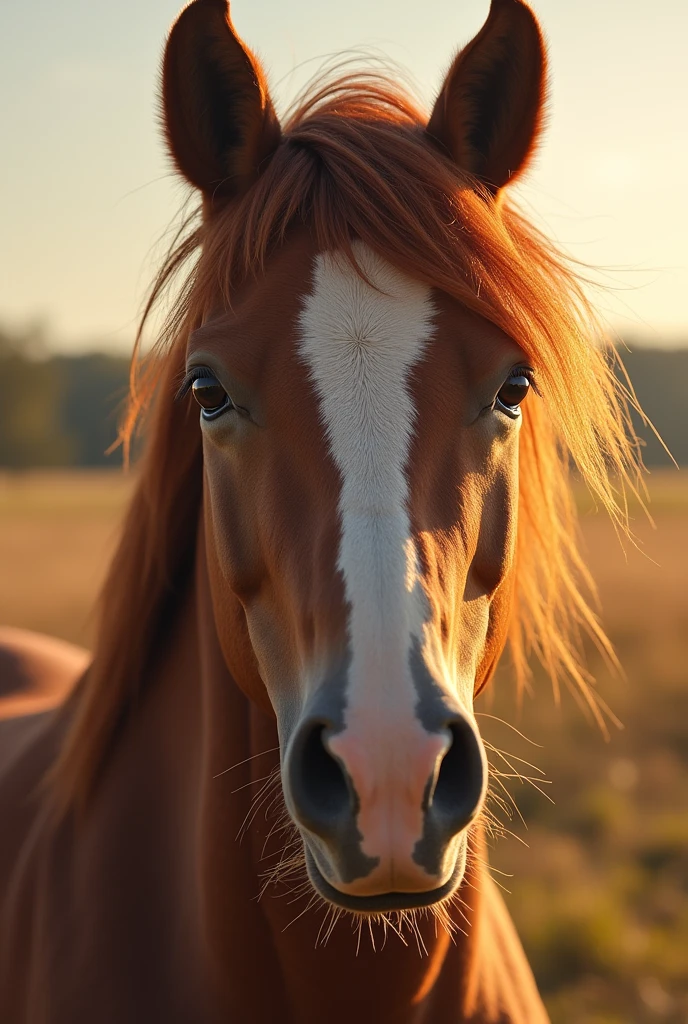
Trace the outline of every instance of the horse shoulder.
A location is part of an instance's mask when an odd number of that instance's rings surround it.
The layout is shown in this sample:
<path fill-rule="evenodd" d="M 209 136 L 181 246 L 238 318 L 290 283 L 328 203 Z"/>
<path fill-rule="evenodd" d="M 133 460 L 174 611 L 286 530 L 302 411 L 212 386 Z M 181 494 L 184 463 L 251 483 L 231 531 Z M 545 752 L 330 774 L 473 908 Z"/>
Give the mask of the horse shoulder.
<path fill-rule="evenodd" d="M 44 815 L 45 801 L 41 799 L 43 780 L 59 748 L 65 724 L 64 717 L 56 712 L 88 664 L 89 656 L 86 651 L 68 643 L 23 630 L 4 627 L 0 629 L 0 946 L 4 954 L 0 970 L 0 1020 L 25 1020 L 38 1011 L 34 1003 L 41 985 L 31 983 L 32 972 L 49 961 L 37 953 L 36 923 L 40 916 L 46 868 L 50 861 L 50 832 Z"/>
<path fill-rule="evenodd" d="M 4 890 L 23 860 L 21 855 L 34 832 L 43 802 L 40 798 L 43 779 L 58 751 L 65 725 L 64 716 L 55 713 L 89 663 L 89 655 L 85 650 L 63 641 L 18 629 L 2 627 L 0 631 L 0 906 L 5 898 Z"/>
<path fill-rule="evenodd" d="M 50 709 L 63 701 L 89 663 L 90 656 L 86 650 L 65 641 L 29 631 L 11 627 L 0 627 L 0 719 L 10 719 Z"/>

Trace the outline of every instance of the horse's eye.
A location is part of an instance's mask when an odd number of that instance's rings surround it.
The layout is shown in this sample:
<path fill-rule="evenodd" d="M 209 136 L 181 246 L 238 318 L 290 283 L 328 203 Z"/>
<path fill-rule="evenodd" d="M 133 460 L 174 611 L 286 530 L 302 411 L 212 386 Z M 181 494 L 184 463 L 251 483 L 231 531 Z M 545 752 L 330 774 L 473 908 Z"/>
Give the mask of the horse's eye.
<path fill-rule="evenodd" d="M 231 400 L 220 383 L 214 376 L 205 375 L 194 380 L 191 388 L 195 401 L 201 406 L 203 419 L 213 419 L 232 406 Z"/>
<path fill-rule="evenodd" d="M 518 414 L 519 407 L 527 395 L 531 387 L 531 380 L 525 373 L 517 371 L 508 378 L 502 386 L 497 396 L 497 403 L 507 411 L 513 415 Z"/>

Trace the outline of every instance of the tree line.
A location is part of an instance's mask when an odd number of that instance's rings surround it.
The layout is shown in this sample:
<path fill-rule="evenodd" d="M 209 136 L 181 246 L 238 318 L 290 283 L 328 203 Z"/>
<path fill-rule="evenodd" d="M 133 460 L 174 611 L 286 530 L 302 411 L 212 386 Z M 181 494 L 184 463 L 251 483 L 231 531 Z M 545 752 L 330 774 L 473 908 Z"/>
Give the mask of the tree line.
<path fill-rule="evenodd" d="M 21 332 L 0 328 L 0 466 L 7 468 L 115 466 L 121 464 L 121 452 L 106 453 L 116 439 L 118 421 L 128 386 L 129 360 L 125 357 L 96 352 L 73 355 L 48 353 L 40 331 L 31 329 Z"/>

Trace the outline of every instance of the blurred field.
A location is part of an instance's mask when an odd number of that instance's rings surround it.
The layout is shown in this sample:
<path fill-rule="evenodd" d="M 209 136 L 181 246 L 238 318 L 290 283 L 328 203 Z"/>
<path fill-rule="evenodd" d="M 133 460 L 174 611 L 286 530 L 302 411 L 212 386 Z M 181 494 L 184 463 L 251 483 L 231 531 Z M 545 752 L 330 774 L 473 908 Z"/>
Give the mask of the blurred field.
<path fill-rule="evenodd" d="M 624 725 L 605 740 L 566 691 L 557 707 L 548 681 L 537 675 L 520 709 L 505 665 L 487 698 L 480 701 L 481 728 L 493 745 L 509 753 L 510 764 L 537 780 L 553 804 L 526 782 L 505 780 L 526 823 L 493 807 L 515 836 L 496 840 L 491 858 L 517 924 L 555 1024 L 688 1024 L 688 473 L 661 471 L 650 475 L 651 510 L 658 528 L 653 529 L 637 508 L 632 510 L 634 530 L 640 550 L 627 543 L 625 555 L 609 523 L 581 498 L 581 524 L 590 567 L 598 583 L 605 622 L 624 668 L 625 678 L 613 677 L 596 652 L 590 652 L 590 666 L 598 681 L 597 689 Z M 118 473 L 59 471 L 0 474 L 0 622 L 33 628 L 88 644 L 93 636 L 89 613 L 108 561 L 132 482 Z M 489 715 L 516 725 L 537 747 L 523 739 Z M 509 775 L 512 769 L 495 753 L 491 761 Z M 511 755 L 537 765 L 543 776 Z"/>
<path fill-rule="evenodd" d="M 134 481 L 117 471 L 44 470 L 0 472 L 0 623 L 43 631 L 88 646 L 92 638 L 91 610 L 114 547 L 121 516 Z"/>

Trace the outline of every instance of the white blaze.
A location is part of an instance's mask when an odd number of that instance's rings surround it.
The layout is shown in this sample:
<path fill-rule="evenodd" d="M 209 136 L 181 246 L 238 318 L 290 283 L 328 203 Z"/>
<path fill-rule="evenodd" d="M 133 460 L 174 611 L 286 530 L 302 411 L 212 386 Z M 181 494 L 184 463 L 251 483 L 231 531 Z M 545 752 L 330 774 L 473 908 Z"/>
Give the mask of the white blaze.
<path fill-rule="evenodd" d="M 368 714 L 378 709 L 397 718 L 399 741 L 419 727 L 414 710 L 418 698 L 410 675 L 409 654 L 412 635 L 420 639 L 427 608 L 418 580 L 417 552 L 411 538 L 406 471 L 415 417 L 408 379 L 433 333 L 434 310 L 429 288 L 396 270 L 360 242 L 353 243 L 356 260 L 373 287 L 364 281 L 341 253 L 323 253 L 315 259 L 312 293 L 306 297 L 300 318 L 302 355 L 307 363 L 318 394 L 330 449 L 341 476 L 341 542 L 338 560 L 350 609 L 349 631 L 352 659 L 347 688 L 347 728 L 365 706 Z"/>

